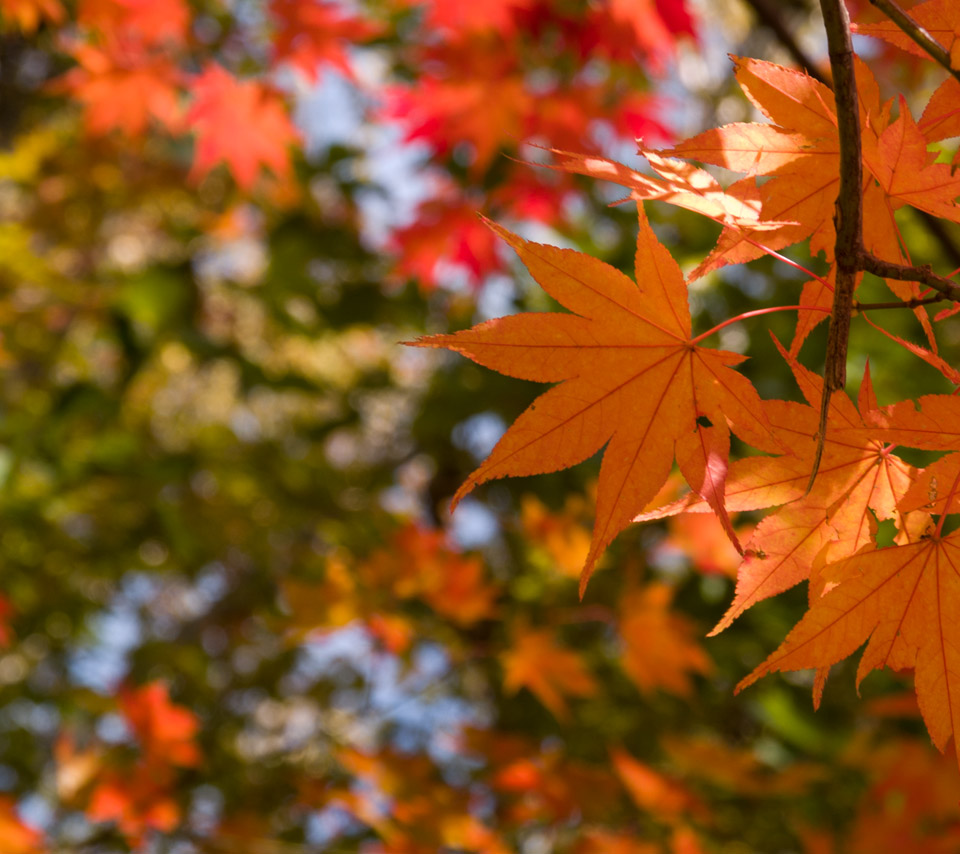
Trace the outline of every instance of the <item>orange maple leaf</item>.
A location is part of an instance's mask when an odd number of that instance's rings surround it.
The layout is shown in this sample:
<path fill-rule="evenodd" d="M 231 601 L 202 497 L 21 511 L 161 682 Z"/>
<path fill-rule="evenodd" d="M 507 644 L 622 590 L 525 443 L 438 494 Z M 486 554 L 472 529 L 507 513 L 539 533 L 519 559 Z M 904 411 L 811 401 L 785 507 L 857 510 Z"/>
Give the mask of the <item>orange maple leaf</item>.
<path fill-rule="evenodd" d="M 593 695 L 597 689 L 597 684 L 579 655 L 558 645 L 549 629 L 537 630 L 521 627 L 515 632 L 513 647 L 502 655 L 504 671 L 504 688 L 509 693 L 514 693 L 526 686 L 560 721 L 569 718 L 569 710 L 565 697 L 583 697 Z"/>
<path fill-rule="evenodd" d="M 713 129 L 676 145 L 669 153 L 768 179 L 758 189 L 762 210 L 761 221 L 773 220 L 787 223 L 754 239 L 748 228 L 724 229 L 714 250 L 691 275 L 699 276 L 726 264 L 744 262 L 760 257 L 766 249 L 776 250 L 810 237 L 812 253 L 823 251 L 832 258 L 834 238 L 833 214 L 839 179 L 839 149 L 834 95 L 826 86 L 801 72 L 753 59 L 736 59 L 736 77 L 748 99 L 774 123 L 769 125 L 739 123 Z M 875 198 L 864 206 L 864 246 L 878 256 L 901 262 L 893 211 L 906 203 L 948 219 L 959 219 L 960 209 L 952 201 L 960 192 L 960 179 L 954 179 L 947 164 L 935 164 L 926 149 L 927 142 L 903 104 L 899 118 L 890 124 L 890 105 L 881 102 L 878 84 L 864 63 L 856 65 L 866 181 L 864 190 Z M 900 296 L 916 296 L 914 285 L 891 284 Z"/>
<path fill-rule="evenodd" d="M 589 510 L 585 501 L 578 497 L 569 497 L 562 512 L 553 514 L 534 495 L 524 495 L 521 501 L 521 519 L 524 536 L 528 542 L 542 547 L 552 562 L 563 574 L 574 577 L 579 575 L 590 547 L 590 537 L 587 529 L 582 525 L 581 520 Z"/>
<path fill-rule="evenodd" d="M 759 191 L 754 181 L 740 181 L 724 189 L 710 173 L 682 160 L 664 157 L 655 151 L 641 147 L 639 151 L 658 175 L 646 175 L 617 162 L 602 157 L 572 152 L 549 149 L 558 159 L 554 168 L 562 171 L 580 174 L 618 184 L 630 190 L 630 198 L 637 200 L 658 200 L 702 214 L 734 229 L 744 228 L 755 231 L 774 230 L 782 227 L 785 223 L 773 221 L 762 221 Z"/>
<path fill-rule="evenodd" d="M 908 204 L 938 217 L 956 221 L 960 216 L 954 200 L 960 193 L 960 176 L 955 176 L 950 164 L 934 162 L 938 153 L 927 151 L 928 141 L 913 119 L 905 100 L 900 96 L 900 116 L 879 135 L 875 151 L 865 148 L 865 162 L 894 208 Z"/>
<path fill-rule="evenodd" d="M 898 505 L 916 476 L 913 467 L 891 453 L 895 443 L 894 430 L 902 425 L 895 416 L 887 416 L 885 435 L 876 426 L 877 406 L 868 369 L 860 386 L 859 411 L 845 395 L 834 395 L 830 404 L 827 436 L 818 477 L 808 494 L 806 489 L 816 445 L 822 380 L 782 350 L 809 405 L 782 401 L 765 401 L 763 405 L 775 430 L 786 439 L 794 454 L 778 457 L 750 457 L 735 462 L 730 468 L 724 501 L 730 511 L 756 510 L 776 505 L 784 506 L 761 521 L 745 545 L 744 559 L 738 571 L 735 599 L 711 634 L 719 633 L 751 606 L 810 578 L 812 570 L 829 560 L 836 561 L 872 543 L 874 535 L 869 521 L 893 519 L 901 530 L 905 526 Z M 708 506 L 695 495 L 640 515 L 638 522 L 659 518 L 681 511 L 708 512 Z M 897 436 L 906 440 L 910 433 L 904 426 Z"/>
<path fill-rule="evenodd" d="M 758 394 L 746 378 L 730 368 L 745 359 L 738 354 L 699 347 L 692 334 L 685 282 L 676 262 L 655 236 L 640 207 L 636 262 L 638 285 L 608 264 L 577 252 L 528 242 L 494 225 L 490 226 L 512 245 L 537 281 L 556 300 L 576 314 L 529 314 L 497 319 L 459 333 L 419 339 L 417 346 L 450 348 L 486 366 L 517 378 L 561 383 L 537 399 L 514 423 L 484 462 L 457 491 L 454 504 L 479 484 L 495 478 L 550 472 L 575 465 L 606 445 L 597 491 L 597 511 L 591 545 L 581 575 L 581 593 L 601 553 L 656 494 L 668 476 L 674 457 L 689 485 L 707 501 L 720 518 L 734 544 L 739 546 L 722 501 L 729 455 L 730 429 L 754 447 L 772 451 L 784 450 L 771 431 Z"/>
<path fill-rule="evenodd" d="M 862 798 L 844 850 L 853 854 L 896 854 L 907 851 L 929 854 L 950 854 L 960 849 L 960 779 L 951 761 L 919 741 L 899 739 L 894 741 L 864 743 L 859 750 L 848 751 L 845 758 L 866 770 L 872 779 L 870 788 Z"/>
<path fill-rule="evenodd" d="M 360 570 L 359 575 L 367 584 L 367 589 L 392 589 L 400 599 L 420 597 L 437 612 L 464 627 L 495 616 L 498 588 L 487 581 L 484 565 L 479 555 L 464 555 L 451 548 L 443 531 L 407 524 L 395 533 L 389 548 L 377 550 Z"/>
<path fill-rule="evenodd" d="M 691 674 L 707 675 L 713 671 L 713 663 L 701 646 L 695 641 L 692 623 L 687 618 L 669 609 L 674 594 L 672 588 L 663 583 L 655 583 L 628 593 L 622 600 L 620 611 L 620 633 L 624 643 L 623 667 L 643 693 L 660 688 L 678 696 L 689 696 L 693 689 Z"/>
<path fill-rule="evenodd" d="M 951 75 L 937 89 L 931 97 L 921 117 L 919 128 L 927 140 L 931 143 L 937 141 L 960 135 L 960 85 L 960 81 Z"/>
<path fill-rule="evenodd" d="M 705 575 L 718 574 L 735 579 L 742 556 L 733 546 L 721 523 L 712 514 L 686 513 L 673 516 L 669 519 L 667 537 L 658 544 L 656 552 L 661 555 L 668 554 L 672 551 L 681 553 L 689 563 L 692 569 Z M 753 526 L 743 527 L 738 525 L 735 529 L 740 540 L 748 539 Z"/>
<path fill-rule="evenodd" d="M 165 43 L 181 43 L 186 39 L 191 19 L 190 10 L 184 0 L 80 0 L 77 12 L 77 20 L 79 25 L 96 31 L 107 40 L 135 41 L 144 45 L 159 45 Z"/>
<path fill-rule="evenodd" d="M 909 11 L 910 16 L 950 53 L 956 41 L 960 40 L 960 8 L 954 0 L 928 0 L 912 7 Z M 880 38 L 908 52 L 925 59 L 929 58 L 928 54 L 892 20 L 885 20 L 874 23 L 856 24 L 851 28 L 859 34 Z"/>
<path fill-rule="evenodd" d="M 703 813 L 703 806 L 694 795 L 678 782 L 665 776 L 621 749 L 611 751 L 611 759 L 615 770 L 635 804 L 663 821 L 675 821 L 684 814 Z"/>
<path fill-rule="evenodd" d="M 733 746 L 718 740 L 716 736 L 685 733 L 681 735 L 669 735 L 664 738 L 663 744 L 672 766 L 686 777 L 691 777 L 731 791 L 746 795 L 798 794 L 826 775 L 827 768 L 812 763 L 796 762 L 784 768 L 775 769 L 762 763 L 752 750 Z"/>
<path fill-rule="evenodd" d="M 811 251 L 832 253 L 834 234 L 832 218 L 839 179 L 839 149 L 833 93 L 824 85 L 803 73 L 761 60 L 735 58 L 735 74 L 747 98 L 772 121 L 773 125 L 735 124 L 708 131 L 678 144 L 669 153 L 768 178 L 759 189 L 763 219 L 790 222 L 762 236 L 762 244 L 773 251 L 811 237 Z M 725 229 L 715 248 L 693 274 L 700 275 L 727 264 L 745 262 L 760 257 L 765 251 L 746 231 Z M 865 148 L 871 134 L 875 137 L 889 120 L 889 107 L 881 107 L 878 86 L 866 66 L 859 62 L 857 69 Z M 865 217 L 892 216 L 887 210 L 865 209 Z M 865 237 L 871 232 L 865 224 Z"/>
<path fill-rule="evenodd" d="M 256 80 L 239 80 L 217 64 L 211 64 L 193 83 L 194 103 L 186 117 L 196 135 L 196 147 L 192 172 L 193 179 L 200 178 L 221 162 L 226 163 L 240 187 L 248 191 L 253 185 L 262 167 L 267 167 L 279 177 L 286 177 L 290 168 L 288 146 L 297 140 L 298 135 L 278 94 Z"/>
<path fill-rule="evenodd" d="M 169 130 L 179 130 L 182 123 L 182 111 L 179 103 L 183 74 L 167 54 L 160 52 L 149 52 L 132 43 L 121 48 L 114 46 L 106 50 L 86 44 L 77 44 L 68 48 L 79 65 L 52 83 L 51 90 L 66 91 L 84 106 L 86 127 L 91 134 L 104 134 L 116 129 L 134 137 L 143 135 L 152 120 Z"/>
<path fill-rule="evenodd" d="M 893 669 L 915 668 L 915 685 L 922 716 L 935 744 L 943 751 L 951 735 L 960 734 L 960 624 L 955 617 L 960 610 L 960 531 L 941 538 L 939 530 L 934 535 L 901 545 L 881 549 L 870 548 L 824 568 L 820 576 L 832 586 L 822 597 L 812 599 L 810 608 L 779 648 L 738 685 L 738 692 L 766 674 L 776 671 L 828 667 L 848 656 L 869 639 L 858 668 L 857 684 L 873 669 L 887 666 Z M 960 741 L 954 740 L 960 760 Z"/>
<path fill-rule="evenodd" d="M 154 766 L 139 764 L 132 769 L 104 773 L 92 793 L 86 812 L 88 819 L 94 822 L 115 822 L 118 828 L 134 847 L 139 847 L 150 830 L 170 831 L 177 826 L 180 819 L 180 809 L 172 794 L 173 788 L 169 774 Z"/>

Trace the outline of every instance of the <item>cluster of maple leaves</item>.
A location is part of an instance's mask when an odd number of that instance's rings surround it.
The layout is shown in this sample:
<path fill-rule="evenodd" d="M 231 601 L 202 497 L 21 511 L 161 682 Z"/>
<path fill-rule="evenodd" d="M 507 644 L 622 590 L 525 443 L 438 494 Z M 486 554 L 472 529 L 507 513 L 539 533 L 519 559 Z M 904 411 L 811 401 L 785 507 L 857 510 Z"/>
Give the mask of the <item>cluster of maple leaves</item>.
<path fill-rule="evenodd" d="M 764 400 L 734 367 L 743 357 L 699 345 L 716 329 L 694 336 L 688 306 L 687 279 L 645 220 L 644 202 L 657 199 L 708 215 L 724 225 L 716 247 L 690 275 L 692 281 L 726 265 L 746 262 L 809 238 L 811 250 L 835 264 L 834 206 L 838 195 L 840 166 L 837 109 L 831 89 L 805 73 L 760 60 L 736 59 L 736 76 L 747 98 L 771 123 L 729 124 L 679 143 L 668 152 L 639 148 L 655 174 L 648 177 L 602 158 L 557 152 L 556 168 L 616 182 L 628 188 L 639 209 L 635 283 L 612 267 L 580 253 L 528 242 L 495 226 L 537 281 L 569 313 L 521 315 L 490 321 L 471 330 L 421 339 L 420 346 L 446 347 L 509 376 L 557 384 L 522 414 L 457 493 L 455 503 L 480 483 L 496 478 L 554 471 L 576 464 L 604 448 L 593 537 L 582 571 L 581 593 L 606 546 L 630 523 L 683 512 L 714 512 L 742 557 L 733 604 L 713 632 L 720 632 L 751 605 L 808 580 L 810 609 L 780 647 L 741 683 L 741 689 L 772 671 L 817 668 L 813 699 L 818 705 L 829 668 L 868 641 L 856 679 L 879 667 L 913 671 L 920 708 L 933 741 L 943 750 L 952 737 L 960 753 L 960 635 L 955 618 L 960 601 L 960 533 L 944 533 L 947 515 L 960 511 L 960 397 L 942 393 L 880 407 L 866 369 L 856 408 L 843 393 L 831 396 L 826 420 L 821 421 L 822 381 L 796 359 L 809 330 L 829 315 L 835 271 L 814 276 L 799 296 L 797 329 L 789 350 L 778 344 L 807 403 Z M 950 221 L 960 222 L 960 176 L 928 148 L 959 133 L 960 91 L 953 76 L 940 85 L 917 122 L 901 97 L 896 116 L 865 63 L 856 65 L 864 176 L 863 247 L 885 262 L 910 263 L 893 214 L 906 205 Z M 886 333 L 956 384 L 960 375 L 938 355 L 934 324 L 956 314 L 954 306 L 929 317 L 924 306 L 915 306 L 926 344 L 913 344 Z M 960 27 L 960 9 L 941 0 L 929 0 L 912 11 L 951 52 Z M 741 545 L 728 512 L 772 510 Z M 675 463 L 690 489 L 689 497 L 667 505 L 657 499 Z M 907 309 L 928 294 L 919 283 L 890 279 L 886 283 Z M 946 454 L 922 471 L 895 454 L 898 446 Z M 861 25 L 859 32 L 913 46 L 895 24 Z M 724 167 L 746 175 L 726 188 L 690 160 Z M 762 453 L 730 463 L 731 433 Z M 877 543 L 878 523 L 890 519 L 897 526 L 893 545 Z"/>
<path fill-rule="evenodd" d="M 459 493 L 491 479 L 570 467 L 605 446 L 592 536 L 581 524 L 592 509 L 573 497 L 558 514 L 528 496 L 518 526 L 531 562 L 585 581 L 615 537 L 634 520 L 667 519 L 670 545 L 689 551 L 700 571 L 738 575 L 735 599 L 716 632 L 756 603 L 807 579 L 811 610 L 787 640 L 748 680 L 777 669 L 818 668 L 817 696 L 830 666 L 870 638 L 859 675 L 880 666 L 915 670 L 921 713 L 941 748 L 960 725 L 958 671 L 956 535 L 944 533 L 944 517 L 960 510 L 960 435 L 956 397 L 939 395 L 880 407 L 866 373 L 856 405 L 840 395 L 831 404 L 819 474 L 808 491 L 819 421 L 820 379 L 797 360 L 807 335 L 829 312 L 834 274 L 812 275 L 798 298 L 796 335 L 781 350 L 807 403 L 763 400 L 737 368 L 743 357 L 702 346 L 709 333 L 694 333 L 683 273 L 645 221 L 644 202 L 665 201 L 711 217 L 723 226 L 721 239 L 690 279 L 806 241 L 831 258 L 840 153 L 830 89 L 801 73 L 759 60 L 737 60 L 737 77 L 746 95 L 772 124 L 737 124 L 709 131 L 666 151 L 642 148 L 651 172 L 642 173 L 605 159 L 583 128 L 602 121 L 622 135 L 667 140 L 637 60 L 653 75 L 667 62 L 675 39 L 694 30 L 681 1 L 583 3 L 520 0 L 473 3 L 391 0 L 369 15 L 326 2 L 270 0 L 266 43 L 251 48 L 241 22 L 178 0 L 0 0 L 0 15 L 25 35 L 50 27 L 71 67 L 53 78 L 47 91 L 79 103 L 90 137 L 120 136 L 137 147 L 164 144 L 195 186 L 225 166 L 243 197 L 262 193 L 279 206 L 296 191 L 293 151 L 300 139 L 275 72 L 287 66 L 313 83 L 331 67 L 365 88 L 355 52 L 404 35 L 397 62 L 410 79 L 373 92 L 380 118 L 430 149 L 433 194 L 393 236 L 396 276 L 436 286 L 445 261 L 463 266 L 474 283 L 502 265 L 498 235 L 508 240 L 545 291 L 572 313 L 519 316 L 422 343 L 451 348 L 512 376 L 557 384 L 518 420 Z M 558 741 L 466 726 L 451 749 L 472 762 L 468 785 L 430 756 L 386 746 L 337 745 L 323 773 L 298 776 L 291 811 L 344 814 L 377 837 L 362 850 L 432 854 L 443 847 L 500 854 L 517 838 L 545 828 L 574 854 L 700 854 L 725 817 L 703 792 L 779 805 L 812 790 L 828 771 L 816 762 L 777 768 L 721 738 L 678 732 L 661 744 L 665 760 L 656 768 L 611 739 L 607 766 L 585 760 Z M 405 659 L 426 638 L 443 643 L 459 668 L 492 651 L 505 698 L 533 699 L 563 725 L 605 694 L 611 670 L 624 675 L 641 696 L 691 698 L 695 683 L 716 668 L 692 621 L 673 607 L 674 586 L 630 578 L 612 610 L 582 611 L 601 628 L 604 656 L 590 654 L 573 642 L 576 612 L 518 616 L 506 603 L 515 592 L 477 554 L 460 551 L 439 531 L 408 523 L 363 555 L 335 549 L 324 555 L 322 582 L 284 579 L 285 631 L 292 648 L 361 625 L 383 659 Z M 133 849 L 185 826 L 182 791 L 216 759 L 200 749 L 201 720 L 157 681 L 106 700 L 126 726 L 123 740 L 61 738 L 55 759 L 57 799 L 95 824 L 112 825 Z M 955 221 L 959 180 L 926 149 L 957 134 L 959 91 L 950 77 L 918 120 L 883 99 L 865 64 L 858 68 L 864 145 L 867 248 L 886 260 L 910 262 L 892 213 L 904 204 Z M 839 760 L 871 779 L 843 851 L 952 850 L 960 834 L 956 768 L 909 739 L 878 741 L 865 733 Z M 637 282 L 589 256 L 528 242 L 476 219 L 477 207 L 497 218 L 562 224 L 575 173 L 622 184 L 638 204 Z M 206 844 L 253 852 L 272 834 L 270 819 L 251 810 L 222 815 Z M 21 854 L 40 852 L 48 843 L 6 799 L 0 802 L 0 847 Z M 909 348 L 953 381 L 958 375 L 938 354 L 935 330 L 954 310 L 931 316 L 916 308 L 926 343 Z M 948 3 L 932 0 L 914 11 L 949 51 L 959 24 Z M 557 147 L 552 172 L 502 158 L 526 140 Z M 833 850 L 833 839 L 784 806 L 810 854 Z M 921 472 L 895 454 L 900 446 L 946 454 Z M 689 160 L 728 168 L 746 177 L 726 187 Z M 732 435 L 762 453 L 729 462 Z M 913 50 L 890 24 L 863 30 Z M 878 548 L 878 522 L 896 523 L 895 544 Z M 901 699 L 875 714 L 910 716 L 916 709 Z M 892 280 L 898 298 L 922 299 L 922 289 Z M 753 527 L 735 515 L 777 507 Z M 590 58 L 602 58 L 606 78 L 591 75 Z"/>

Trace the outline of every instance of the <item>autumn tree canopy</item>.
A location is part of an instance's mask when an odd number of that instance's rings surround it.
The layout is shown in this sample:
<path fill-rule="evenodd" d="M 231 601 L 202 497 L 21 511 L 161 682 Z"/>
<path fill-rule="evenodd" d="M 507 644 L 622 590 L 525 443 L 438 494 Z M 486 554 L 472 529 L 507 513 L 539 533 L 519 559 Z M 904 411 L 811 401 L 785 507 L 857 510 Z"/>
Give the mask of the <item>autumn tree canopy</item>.
<path fill-rule="evenodd" d="M 960 547 L 960 326 L 959 154 L 960 6 L 950 0 L 696 3 L 692 0 L 357 0 L 0 0 L 0 854 L 70 851 L 656 854 L 960 851 Z"/>

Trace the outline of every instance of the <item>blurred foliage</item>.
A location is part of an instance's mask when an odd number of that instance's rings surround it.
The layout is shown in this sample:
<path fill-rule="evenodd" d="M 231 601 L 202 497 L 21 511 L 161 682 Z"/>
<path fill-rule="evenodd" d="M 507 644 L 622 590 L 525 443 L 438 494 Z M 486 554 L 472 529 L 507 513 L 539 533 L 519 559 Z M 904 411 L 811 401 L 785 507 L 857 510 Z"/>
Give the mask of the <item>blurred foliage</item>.
<path fill-rule="evenodd" d="M 805 674 L 777 678 L 735 697 L 731 687 L 780 641 L 804 607 L 806 591 L 795 590 L 752 610 L 719 637 L 702 640 L 730 600 L 737 558 L 710 519 L 638 526 L 618 538 L 581 604 L 575 580 L 589 540 L 596 458 L 571 471 L 487 487 L 450 517 L 449 497 L 535 391 L 456 358 L 398 346 L 422 333 L 459 329 L 491 313 L 546 309 L 544 295 L 495 248 L 486 267 L 436 249 L 427 281 L 412 278 L 409 231 L 377 234 L 374 212 L 396 195 L 361 144 L 319 142 L 296 154 L 290 175 L 236 181 L 230 163 L 197 175 L 189 138 L 164 129 L 94 132 L 61 74 L 82 65 L 64 47 L 95 15 L 149 8 L 133 1 L 0 0 L 0 319 L 0 619 L 0 851 L 343 852 L 645 852 L 954 851 L 960 822 L 957 769 L 931 749 L 902 683 L 887 673 L 871 676 L 858 703 L 849 678 L 835 678 L 815 715 Z M 511 23 L 504 49 L 530 75 L 553 54 L 561 83 L 589 64 L 605 104 L 634 85 L 670 90 L 672 75 L 700 78 L 703 116 L 747 111 L 725 75 L 707 65 L 696 44 L 672 44 L 687 25 L 682 2 L 640 3 L 673 35 L 657 69 L 642 39 L 604 49 L 576 43 L 581 3 L 489 2 Z M 461 199 L 479 198 L 532 230 L 631 268 L 636 225 L 629 209 L 607 206 L 607 191 L 583 181 L 559 189 L 563 215 L 545 220 L 491 195 L 533 169 L 493 155 L 517 149 L 517 137 L 496 141 L 485 164 L 436 141 L 413 181 L 429 187 L 439 169 Z M 458 3 L 364 3 L 367 29 L 336 31 L 396 86 L 447 67 L 431 51 L 446 27 L 471 27 Z M 263 3 L 169 5 L 191 21 L 183 65 L 216 60 L 244 74 L 270 72 L 278 25 L 265 25 Z M 768 259 L 699 282 L 693 295 L 698 329 L 798 289 L 800 274 Z M 720 344 L 753 356 L 744 369 L 766 397 L 798 397 L 765 329 L 786 339 L 790 320 L 776 316 L 728 334 Z M 743 8 L 701 7 L 700 42 L 780 55 Z M 880 397 L 934 388 L 912 358 L 858 327 L 852 342 L 857 353 L 884 353 Z M 654 225 L 691 265 L 709 250 L 717 231 L 694 216 L 653 206 Z M 598 146 L 597 116 L 576 114 L 583 146 Z M 285 97 L 309 113 L 311 87 L 299 77 Z M 792 3 L 789 14 L 803 36 L 809 9 Z M 330 11 L 331 5 L 300 0 L 289 13 Z M 824 345 L 817 332 L 803 350 L 815 362 Z M 923 243 L 923 224 L 910 221 L 907 238 Z M 369 113 L 351 132 L 359 139 L 376 117 Z M 610 149 L 630 128 L 606 129 Z M 553 78 L 538 83 L 561 103 Z M 318 50 L 314 61 L 342 62 Z"/>

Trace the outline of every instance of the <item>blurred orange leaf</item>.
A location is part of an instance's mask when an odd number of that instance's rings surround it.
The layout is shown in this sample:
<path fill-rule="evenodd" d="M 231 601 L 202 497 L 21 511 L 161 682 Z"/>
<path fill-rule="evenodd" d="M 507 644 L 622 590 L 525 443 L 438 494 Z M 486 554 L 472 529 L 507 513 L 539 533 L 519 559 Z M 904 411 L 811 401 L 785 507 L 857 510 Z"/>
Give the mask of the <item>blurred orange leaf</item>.
<path fill-rule="evenodd" d="M 578 654 L 557 644 L 551 631 L 547 629 L 539 630 L 520 628 L 515 631 L 512 648 L 502 655 L 504 670 L 504 688 L 509 693 L 514 693 L 524 687 L 531 691 L 557 718 L 563 720 L 570 716 L 565 697 L 584 697 L 594 695 L 598 685 Z"/>

